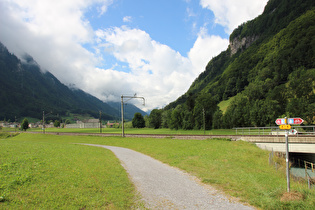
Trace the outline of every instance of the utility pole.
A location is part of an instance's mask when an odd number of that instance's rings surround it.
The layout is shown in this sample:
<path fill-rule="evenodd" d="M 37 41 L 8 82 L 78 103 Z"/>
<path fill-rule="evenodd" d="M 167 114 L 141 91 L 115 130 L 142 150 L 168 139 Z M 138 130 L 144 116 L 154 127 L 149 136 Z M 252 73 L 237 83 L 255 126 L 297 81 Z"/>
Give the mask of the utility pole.
<path fill-rule="evenodd" d="M 100 133 L 102 133 L 102 123 L 101 119 L 102 111 L 99 111 L 100 115 L 99 119 L 100 127 Z"/>
<path fill-rule="evenodd" d="M 15 131 L 16 133 L 17 124 L 16 115 L 15 117 L 15 123 L 14 128 L 15 126 Z"/>
<path fill-rule="evenodd" d="M 43 120 L 42 124 L 43 122 L 42 128 L 43 130 L 43 134 L 45 134 L 45 114 L 43 110 L 43 118 L 42 122 Z"/>
<path fill-rule="evenodd" d="M 204 134 L 205 136 L 205 110 L 203 106 L 203 124 Z"/>
<path fill-rule="evenodd" d="M 134 98 L 138 98 L 143 99 L 143 105 L 145 105 L 145 98 L 143 97 L 137 97 L 136 94 L 133 96 L 127 96 L 121 95 L 121 113 L 122 117 L 121 115 L 122 123 L 122 137 L 125 137 L 124 130 L 124 103 Z M 126 98 L 129 100 L 124 101 L 124 98 Z"/>

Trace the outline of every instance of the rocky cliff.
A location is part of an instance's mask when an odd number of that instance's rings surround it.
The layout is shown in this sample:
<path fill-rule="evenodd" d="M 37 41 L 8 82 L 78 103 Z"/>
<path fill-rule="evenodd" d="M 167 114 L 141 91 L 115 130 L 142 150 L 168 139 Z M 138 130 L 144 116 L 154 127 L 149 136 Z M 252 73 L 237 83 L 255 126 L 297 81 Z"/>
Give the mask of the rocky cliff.
<path fill-rule="evenodd" d="M 237 37 L 235 38 L 231 41 L 230 42 L 231 56 L 232 56 L 236 53 L 237 53 L 239 49 L 246 49 L 254 42 L 260 37 L 257 36 L 254 36 L 250 37 L 245 37 L 241 38 Z"/>

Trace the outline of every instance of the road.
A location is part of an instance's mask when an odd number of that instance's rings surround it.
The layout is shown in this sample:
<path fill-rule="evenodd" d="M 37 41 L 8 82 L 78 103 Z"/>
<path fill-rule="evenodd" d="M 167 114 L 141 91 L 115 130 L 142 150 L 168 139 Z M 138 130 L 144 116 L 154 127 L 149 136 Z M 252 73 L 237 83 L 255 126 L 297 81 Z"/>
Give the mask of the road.
<path fill-rule="evenodd" d="M 194 177 L 176 168 L 170 166 L 141 153 L 128 149 L 119 147 L 99 145 L 89 144 L 84 145 L 102 147 L 111 150 L 121 162 L 122 165 L 128 173 L 131 180 L 140 194 L 147 208 L 152 209 L 236 209 L 254 209 L 254 208 L 240 203 L 234 198 L 227 196 L 215 189 L 207 185 L 201 184 L 196 177 Z"/>

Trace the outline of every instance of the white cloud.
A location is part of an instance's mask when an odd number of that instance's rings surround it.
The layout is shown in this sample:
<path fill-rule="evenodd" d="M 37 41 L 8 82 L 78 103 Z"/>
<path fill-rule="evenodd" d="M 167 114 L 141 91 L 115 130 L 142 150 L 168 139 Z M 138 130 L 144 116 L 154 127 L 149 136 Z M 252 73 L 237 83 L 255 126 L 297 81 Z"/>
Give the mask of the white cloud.
<path fill-rule="evenodd" d="M 85 43 L 93 42 L 94 33 L 88 21 L 85 20 L 83 11 L 92 4 L 103 5 L 108 5 L 108 1 L 103 1 L 97 0 L 93 1 L 75 0 L 58 0 L 54 1 L 34 0 L 17 0 L 13 1 L 5 0 L 0 3 L 0 21 L 1 25 L 0 36 L 1 41 L 14 53 L 20 56 L 25 52 L 33 56 L 36 61 L 40 64 L 42 68 L 48 70 L 64 83 L 71 83 L 80 84 L 85 75 L 81 74 L 89 68 L 93 67 L 97 61 L 94 55 L 81 45 Z"/>
<path fill-rule="evenodd" d="M 229 40 L 221 38 L 220 36 L 210 35 L 207 32 L 205 28 L 201 28 L 193 47 L 188 54 L 189 58 L 192 63 L 194 72 L 197 75 L 204 71 L 207 64 L 214 56 L 218 55 L 218 54 L 226 49 L 229 43 Z"/>
<path fill-rule="evenodd" d="M 130 16 L 127 16 L 123 17 L 123 22 L 132 22 L 132 17 Z"/>
<path fill-rule="evenodd" d="M 193 81 L 204 68 L 211 58 L 227 48 L 228 40 L 208 34 L 205 28 L 201 28 L 196 40 L 187 57 L 183 56 L 178 52 L 168 46 L 153 40 L 148 33 L 140 29 L 133 29 L 125 26 L 103 29 L 93 30 L 89 21 L 85 16 L 85 12 L 96 6 L 99 15 L 103 15 L 114 0 L 58 0 L 54 1 L 44 0 L 0 0 L 0 41 L 12 52 L 19 56 L 26 52 L 33 56 L 43 69 L 47 69 L 52 73 L 62 82 L 66 84 L 74 84 L 78 87 L 104 100 L 118 100 L 121 94 L 131 95 L 135 93 L 146 98 L 146 109 L 150 109 L 163 106 L 175 100 L 181 95 L 185 93 Z M 223 24 L 230 29 L 234 23 L 229 15 L 225 20 L 222 13 L 233 11 L 233 6 L 241 6 L 231 2 L 223 1 L 231 4 L 231 8 L 222 6 L 221 1 L 216 1 L 218 8 L 214 7 L 210 1 L 202 0 L 201 4 L 205 7 L 214 9 L 218 24 Z M 118 62 L 110 63 L 111 69 L 103 69 L 96 67 L 101 62 L 106 63 L 108 58 L 103 54 L 112 55 Z M 96 49 L 94 53 L 83 47 L 86 44 Z M 124 72 L 118 69 L 127 66 L 130 71 Z M 123 20 L 127 22 L 133 19 L 127 15 Z"/>
<path fill-rule="evenodd" d="M 256 17 L 257 15 L 262 13 L 265 6 L 268 0 L 200 0 L 200 5 L 204 8 L 208 8 L 206 9 L 212 10 L 215 16 L 215 22 L 225 27 L 228 34 L 229 34 L 239 25 L 244 22 L 252 19 Z"/>
<path fill-rule="evenodd" d="M 113 2 L 113 0 L 93 0 L 96 2 L 100 4 L 100 6 L 98 8 L 99 16 L 103 15 L 107 10 L 107 9 Z"/>
<path fill-rule="evenodd" d="M 169 47 L 151 39 L 150 35 L 139 29 L 132 29 L 124 26 L 120 28 L 116 27 L 111 29 L 97 31 L 98 42 L 101 49 L 106 52 L 110 52 L 118 61 L 127 63 L 131 71 L 129 74 L 123 76 L 128 78 L 120 78 L 121 83 L 128 84 L 134 92 L 146 97 L 152 105 L 148 108 L 152 108 L 157 105 L 162 106 L 171 102 L 185 92 L 193 81 L 201 72 L 205 70 L 205 67 L 211 58 L 227 48 L 228 44 L 228 40 L 215 36 L 208 35 L 206 30 L 202 27 L 194 46 L 190 51 L 188 57 L 183 56 Z"/>
<path fill-rule="evenodd" d="M 129 85 L 135 93 L 146 97 L 149 101 L 147 104 L 153 108 L 157 106 L 165 105 L 173 100 L 189 88 L 187 84 L 191 83 L 195 76 L 191 70 L 192 66 L 190 60 L 182 56 L 177 52 L 166 46 L 151 39 L 150 35 L 143 31 L 138 29 L 130 29 L 126 27 L 107 29 L 109 30 L 99 30 L 96 32 L 100 46 L 107 52 L 111 52 L 118 61 L 127 63 L 131 71 L 121 82 Z"/>

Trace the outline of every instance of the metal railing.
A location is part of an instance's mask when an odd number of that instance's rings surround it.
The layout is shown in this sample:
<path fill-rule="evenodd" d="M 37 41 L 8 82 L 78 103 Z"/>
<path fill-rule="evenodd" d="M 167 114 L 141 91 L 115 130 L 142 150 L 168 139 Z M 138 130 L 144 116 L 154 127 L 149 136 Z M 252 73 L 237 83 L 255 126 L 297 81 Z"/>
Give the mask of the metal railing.
<path fill-rule="evenodd" d="M 275 126 L 271 127 L 244 127 L 232 128 L 235 129 L 236 135 L 260 135 L 258 136 L 265 135 L 274 135 L 278 136 L 281 135 L 285 135 L 285 131 L 280 129 L 279 128 L 278 126 Z M 315 126 L 292 126 L 292 129 L 290 129 L 289 135 L 315 135 Z"/>
<path fill-rule="evenodd" d="M 308 174 L 308 169 L 309 169 L 313 172 L 315 172 L 315 164 L 311 162 L 305 161 L 304 160 L 305 168 L 305 179 L 307 180 L 308 184 L 308 188 L 311 189 L 313 184 L 314 186 L 315 184 L 315 178 L 310 176 L 309 172 Z"/>

